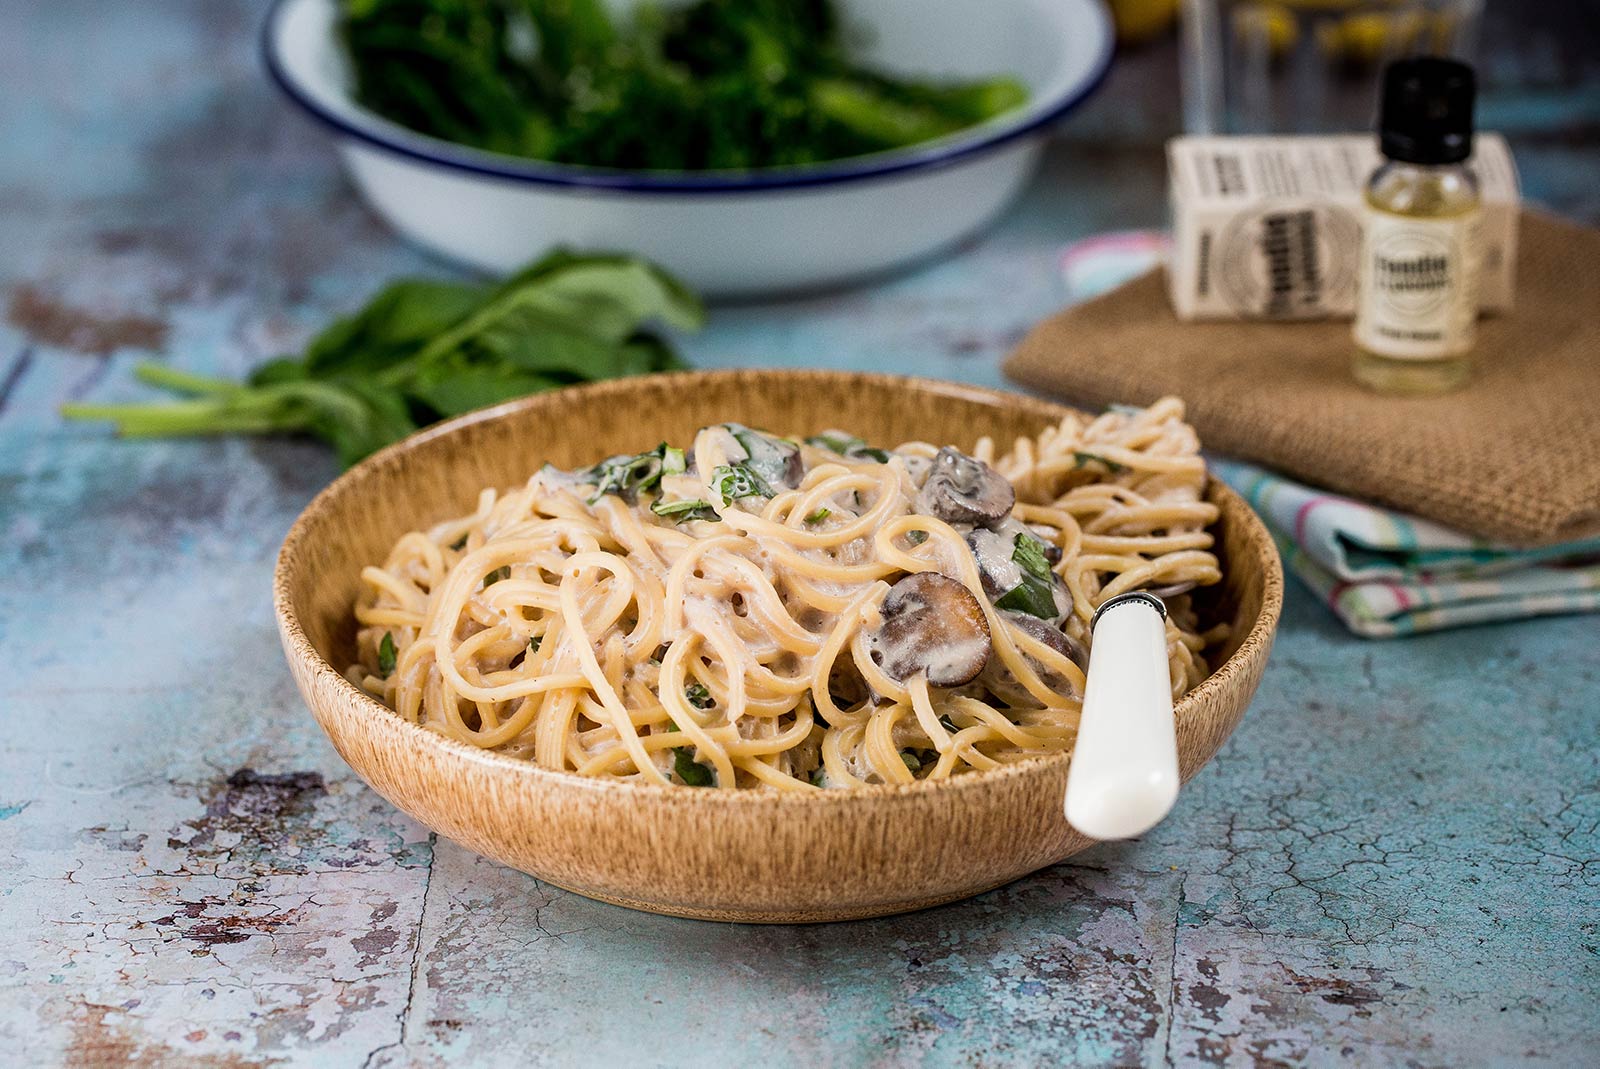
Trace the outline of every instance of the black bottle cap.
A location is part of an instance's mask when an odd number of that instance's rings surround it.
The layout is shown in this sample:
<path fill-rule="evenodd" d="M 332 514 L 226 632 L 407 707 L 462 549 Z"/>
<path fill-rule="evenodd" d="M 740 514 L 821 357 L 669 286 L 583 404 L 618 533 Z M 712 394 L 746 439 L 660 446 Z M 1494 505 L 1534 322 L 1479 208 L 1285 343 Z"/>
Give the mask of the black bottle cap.
<path fill-rule="evenodd" d="M 1475 77 L 1471 66 L 1452 60 L 1434 57 L 1414 57 L 1390 63 L 1384 74 L 1379 130 L 1381 152 L 1390 159 L 1426 165 L 1447 164 L 1463 161 L 1471 155 Z"/>

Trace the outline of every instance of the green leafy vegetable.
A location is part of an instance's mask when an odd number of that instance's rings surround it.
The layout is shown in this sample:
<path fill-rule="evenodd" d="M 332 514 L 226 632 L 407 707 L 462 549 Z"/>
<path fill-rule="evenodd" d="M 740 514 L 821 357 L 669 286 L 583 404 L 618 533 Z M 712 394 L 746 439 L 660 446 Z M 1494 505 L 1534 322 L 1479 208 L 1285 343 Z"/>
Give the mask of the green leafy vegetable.
<path fill-rule="evenodd" d="M 488 573 L 485 577 L 482 584 L 484 588 L 490 586 L 499 581 L 510 578 L 511 570 L 509 565 L 504 565 Z"/>
<path fill-rule="evenodd" d="M 826 432 L 806 439 L 807 444 L 820 448 L 824 448 L 848 458 L 866 457 L 881 463 L 887 463 L 891 457 L 887 451 L 869 446 L 861 438 L 838 432 Z"/>
<path fill-rule="evenodd" d="M 377 663 L 381 675 L 386 678 L 395 670 L 397 659 L 397 650 L 391 633 L 385 632 L 377 650 Z"/>
<path fill-rule="evenodd" d="M 806 444 L 819 448 L 824 448 L 841 455 L 845 453 L 851 442 L 861 442 L 861 440 L 841 433 L 827 432 L 805 438 Z"/>
<path fill-rule="evenodd" d="M 1095 453 L 1080 451 L 1074 451 L 1075 467 L 1082 468 L 1094 462 L 1104 466 L 1112 474 L 1118 474 L 1131 470 L 1126 466 Z"/>
<path fill-rule="evenodd" d="M 808 525 L 813 525 L 820 524 L 831 515 L 831 510 L 825 507 L 820 507 L 804 517 L 803 522 Z"/>
<path fill-rule="evenodd" d="M 994 602 L 997 608 L 1023 612 L 1042 619 L 1052 620 L 1059 614 L 1055 599 L 1055 580 L 1047 558 L 1045 545 L 1037 539 L 1025 533 L 1018 533 L 1014 541 L 1012 559 L 1021 569 L 1022 581 Z"/>
<path fill-rule="evenodd" d="M 692 787 L 709 787 L 714 785 L 715 779 L 712 769 L 695 761 L 690 748 L 674 748 L 674 771 L 684 785 Z"/>
<path fill-rule="evenodd" d="M 148 362 L 135 369 L 139 380 L 185 396 L 185 400 L 151 405 L 67 405 L 61 411 L 68 418 L 113 421 L 122 434 L 133 437 L 238 433 L 304 433 L 327 440 L 347 465 L 431 422 L 559 385 L 682 367 L 670 348 L 647 329 L 656 323 L 684 331 L 698 328 L 704 316 L 700 303 L 682 285 L 653 265 L 626 256 L 555 251 L 498 285 L 406 279 L 388 285 L 356 313 L 333 322 L 310 342 L 301 357 L 275 359 L 257 368 L 245 383 L 206 378 Z"/>
<path fill-rule="evenodd" d="M 722 497 L 725 505 L 741 499 L 754 496 L 773 497 L 775 492 L 760 475 L 743 462 L 719 466 L 714 469 L 712 485 Z"/>
<path fill-rule="evenodd" d="M 682 473 L 686 468 L 685 456 L 682 450 L 671 448 L 664 441 L 653 450 L 635 456 L 621 455 L 609 458 L 582 473 L 579 478 L 595 485 L 596 490 L 587 503 L 593 505 L 608 493 L 617 494 L 632 502 L 639 492 L 656 488 L 664 475 Z"/>
<path fill-rule="evenodd" d="M 543 635 L 535 635 L 530 638 L 528 649 L 528 653 L 537 653 L 540 649 L 542 645 Z"/>
<path fill-rule="evenodd" d="M 913 529 L 906 533 L 907 541 L 912 545 L 919 545 L 926 541 L 929 536 L 926 531 L 918 529 Z"/>
<path fill-rule="evenodd" d="M 640 4 L 626 21 L 614 19 L 605 0 L 342 0 L 338 29 L 353 70 L 356 100 L 379 114 L 422 133 L 487 150 L 564 163 L 608 168 L 664 170 L 734 169 L 811 164 L 914 144 L 953 133 L 1023 105 L 1028 93 L 1013 77 L 937 84 L 878 73 L 849 54 L 860 36 L 842 21 L 833 0 L 701 0 L 685 5 Z"/>
<path fill-rule="evenodd" d="M 810 783 L 814 786 L 819 787 L 825 787 L 826 781 L 826 773 L 824 767 L 820 766 L 811 772 Z"/>
<path fill-rule="evenodd" d="M 801 473 L 798 446 L 786 440 L 774 437 L 738 424 L 724 424 L 745 451 L 746 457 L 742 463 L 770 486 L 787 486 L 796 483 Z"/>
<path fill-rule="evenodd" d="M 698 682 L 692 682 L 685 687 L 685 697 L 689 704 L 698 709 L 703 710 L 711 708 L 715 703 L 707 687 Z"/>
<path fill-rule="evenodd" d="M 667 503 L 657 500 L 651 504 L 651 511 L 659 516 L 672 519 L 677 523 L 683 523 L 695 520 L 701 520 L 719 523 L 721 518 L 717 513 L 711 503 L 701 499 L 689 499 Z"/>

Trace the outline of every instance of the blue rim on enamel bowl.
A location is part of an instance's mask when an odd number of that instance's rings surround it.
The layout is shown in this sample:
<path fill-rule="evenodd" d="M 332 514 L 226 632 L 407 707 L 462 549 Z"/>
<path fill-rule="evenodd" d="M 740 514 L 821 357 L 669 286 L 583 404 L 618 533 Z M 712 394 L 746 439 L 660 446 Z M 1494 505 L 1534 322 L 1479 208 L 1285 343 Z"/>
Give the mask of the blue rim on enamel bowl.
<path fill-rule="evenodd" d="M 260 41 L 264 66 L 279 89 L 314 119 L 342 136 L 419 162 L 473 174 L 541 185 L 616 192 L 689 194 L 740 193 L 828 185 L 940 168 L 997 149 L 1035 133 L 1063 117 L 1091 95 L 1107 77 L 1115 46 L 1110 17 L 1101 3 L 1083 5 L 1095 24 L 1096 53 L 1087 77 L 1071 82 L 1049 104 L 1029 107 L 1008 123 L 1002 116 L 973 128 L 984 133 L 961 132 L 918 146 L 805 167 L 781 167 L 742 172 L 624 171 L 551 163 L 470 148 L 412 131 L 350 102 L 347 107 L 355 118 L 340 114 L 321 101 L 291 73 L 281 53 L 279 30 L 285 12 L 301 0 L 274 0 L 262 26 Z"/>

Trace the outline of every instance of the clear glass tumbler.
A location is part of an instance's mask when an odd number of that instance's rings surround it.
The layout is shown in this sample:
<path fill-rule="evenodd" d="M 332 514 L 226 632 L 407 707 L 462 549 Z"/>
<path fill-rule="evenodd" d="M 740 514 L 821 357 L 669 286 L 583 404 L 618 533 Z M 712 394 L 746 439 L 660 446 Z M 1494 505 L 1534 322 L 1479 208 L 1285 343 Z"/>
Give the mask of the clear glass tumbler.
<path fill-rule="evenodd" d="M 1381 71 L 1388 62 L 1407 55 L 1432 54 L 1472 61 L 1483 0 L 1183 0 L 1182 77 L 1185 132 L 1193 134 L 1312 134 L 1372 130 Z"/>

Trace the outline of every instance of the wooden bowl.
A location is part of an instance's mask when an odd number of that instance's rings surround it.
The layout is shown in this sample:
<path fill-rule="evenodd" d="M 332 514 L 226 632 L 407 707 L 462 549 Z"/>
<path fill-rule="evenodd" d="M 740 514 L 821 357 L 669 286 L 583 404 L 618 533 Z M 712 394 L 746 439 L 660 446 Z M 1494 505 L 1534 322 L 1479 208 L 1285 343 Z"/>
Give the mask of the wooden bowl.
<path fill-rule="evenodd" d="M 480 488 L 520 486 L 545 460 L 566 468 L 691 437 L 697 427 L 730 419 L 792 435 L 842 427 L 880 444 L 917 439 L 968 446 L 985 433 L 1006 444 L 1059 420 L 1068 410 L 1042 400 L 935 381 L 830 371 L 684 372 L 615 381 L 537 395 L 435 426 L 362 461 L 319 494 L 291 528 L 279 556 L 274 580 L 275 608 L 284 649 L 302 695 L 340 754 L 374 790 L 423 824 L 481 854 L 583 895 L 639 909 L 688 917 L 749 922 L 809 922 L 871 917 L 932 906 L 992 889 L 1091 846 L 1062 816 L 1069 755 L 1062 754 L 944 781 L 796 795 L 647 786 L 560 774 L 451 740 L 407 722 L 347 681 L 339 670 L 353 659 L 353 606 L 361 566 L 380 560 L 401 534 L 471 510 Z M 1283 582 L 1279 558 L 1267 530 L 1240 498 L 1213 479 L 1207 495 L 1222 511 L 1215 529 L 1225 580 L 1202 605 L 1205 614 L 1234 624 L 1214 674 L 1181 701 L 1176 711 L 1181 772 L 1185 781 L 1204 765 L 1238 724 L 1263 672 L 1281 609 Z"/>

